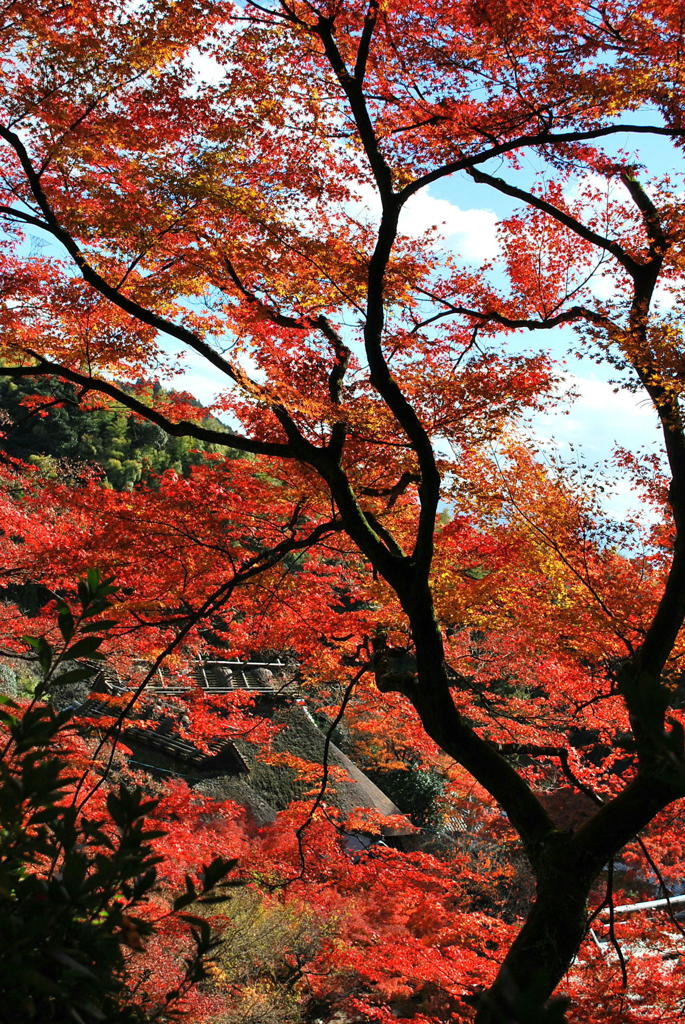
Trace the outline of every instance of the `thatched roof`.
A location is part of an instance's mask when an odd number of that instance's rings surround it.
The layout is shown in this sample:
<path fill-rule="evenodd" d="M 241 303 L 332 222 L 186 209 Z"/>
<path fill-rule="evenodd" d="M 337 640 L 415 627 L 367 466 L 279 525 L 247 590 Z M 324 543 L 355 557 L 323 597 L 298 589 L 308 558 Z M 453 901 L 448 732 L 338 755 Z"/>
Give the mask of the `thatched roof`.
<path fill-rule="evenodd" d="M 175 766 L 180 774 L 194 773 L 239 775 L 248 771 L 248 767 L 231 740 L 220 739 L 209 745 L 209 751 L 201 749 L 189 740 L 181 737 L 177 730 L 177 724 L 164 713 L 165 708 L 157 708 L 154 699 L 141 702 L 129 715 L 121 731 L 122 740 L 133 752 L 133 757 L 140 766 L 163 771 L 172 771 Z M 81 704 L 74 708 L 74 714 L 83 719 L 110 719 L 117 714 L 110 704 L 98 699 L 97 693 L 91 693 Z"/>
<path fill-rule="evenodd" d="M 189 783 L 208 795 L 235 800 L 248 808 L 257 824 L 265 824 L 294 800 L 305 799 L 313 786 L 299 779 L 296 772 L 286 764 L 269 764 L 260 753 L 259 748 L 247 740 L 228 741 L 219 736 L 208 754 L 180 735 L 179 726 L 187 725 L 164 697 L 179 691 L 171 679 L 160 677 L 159 684 L 148 688 L 122 731 L 123 741 L 133 752 L 133 762 L 148 770 L 183 775 Z M 245 689 L 257 693 L 259 711 L 280 727 L 273 741 L 273 751 L 313 765 L 323 766 L 326 737 L 304 704 L 283 696 L 282 691 L 294 678 L 294 668 L 281 664 L 218 662 L 194 664 L 193 675 L 203 677 L 205 691 L 216 693 Z M 345 773 L 333 772 L 325 794 L 325 803 L 347 815 L 359 810 L 372 812 L 383 817 L 402 816 L 398 807 L 354 762 L 331 742 L 328 748 L 328 765 Z M 74 706 L 75 713 L 86 718 L 112 717 L 111 705 L 92 692 Z M 382 834 L 391 837 L 409 835 L 415 830 L 405 817 L 406 825 L 381 826 Z M 126 688 L 120 679 L 101 677 L 98 684 L 102 691 L 121 692 Z M 181 689 L 187 692 L 191 685 L 187 681 Z"/>
<path fill-rule="evenodd" d="M 331 767 L 344 770 L 349 779 L 331 781 L 326 791 L 325 802 L 346 814 L 360 809 L 373 811 L 385 817 L 403 815 L 399 809 L 375 783 L 345 754 L 332 742 L 329 746 L 328 762 Z M 282 727 L 273 741 L 273 748 L 276 753 L 289 754 L 303 761 L 323 766 L 325 736 L 305 706 L 295 704 L 275 706 L 272 716 L 273 723 Z M 259 752 L 250 744 L 238 741 L 236 745 L 248 765 L 250 786 L 278 809 L 283 809 L 293 800 L 302 799 L 311 788 L 310 784 L 299 782 L 294 771 L 281 765 L 271 765 L 260 759 Z M 414 830 L 406 818 L 407 826 L 385 826 L 381 830 L 387 837 L 412 834 Z"/>

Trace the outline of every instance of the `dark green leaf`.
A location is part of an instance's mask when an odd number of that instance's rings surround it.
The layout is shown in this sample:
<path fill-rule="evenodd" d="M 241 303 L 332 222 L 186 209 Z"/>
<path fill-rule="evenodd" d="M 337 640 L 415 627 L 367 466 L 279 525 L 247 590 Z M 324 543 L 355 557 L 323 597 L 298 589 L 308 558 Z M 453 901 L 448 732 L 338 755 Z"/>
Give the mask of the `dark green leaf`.
<path fill-rule="evenodd" d="M 58 625 L 64 641 L 68 643 L 74 635 L 74 621 L 73 616 L 68 606 L 65 602 L 61 601 L 58 604 Z"/>
<path fill-rule="evenodd" d="M 67 650 L 64 655 L 64 659 L 74 660 L 95 655 L 104 638 L 97 636 L 88 636 L 80 639 Z"/>

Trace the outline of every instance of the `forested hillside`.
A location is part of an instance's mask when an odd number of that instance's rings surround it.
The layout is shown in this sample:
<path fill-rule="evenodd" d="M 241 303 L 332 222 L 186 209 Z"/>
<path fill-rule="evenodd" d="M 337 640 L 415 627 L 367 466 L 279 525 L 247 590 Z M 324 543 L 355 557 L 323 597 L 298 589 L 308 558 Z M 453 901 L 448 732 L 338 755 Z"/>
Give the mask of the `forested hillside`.
<path fill-rule="evenodd" d="M 116 489 L 128 489 L 140 482 L 150 483 L 154 477 L 170 468 L 183 475 L 202 458 L 197 443 L 188 437 L 171 437 L 155 424 L 148 422 L 113 404 L 88 411 L 79 408 L 76 387 L 66 382 L 32 382 L 0 378 L 0 407 L 2 411 L 2 449 L 9 455 L 32 462 L 48 475 L 60 476 L 66 473 L 75 479 L 88 467 L 100 467 L 105 482 Z M 203 445 L 204 452 L 218 451 L 217 445 Z"/>

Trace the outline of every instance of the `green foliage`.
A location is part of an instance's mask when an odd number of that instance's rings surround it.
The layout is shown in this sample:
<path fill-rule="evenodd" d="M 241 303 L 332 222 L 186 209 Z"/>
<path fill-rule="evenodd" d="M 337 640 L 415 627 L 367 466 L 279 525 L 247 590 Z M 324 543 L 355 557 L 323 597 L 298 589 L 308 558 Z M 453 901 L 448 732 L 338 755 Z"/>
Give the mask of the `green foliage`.
<path fill-rule="evenodd" d="M 296 903 L 285 904 L 275 899 L 269 900 L 253 889 L 244 888 L 237 891 L 218 908 L 226 917 L 226 940 L 216 958 L 217 967 L 223 972 L 225 980 L 236 985 L 263 979 L 284 983 L 300 972 L 303 965 L 313 963 L 327 936 L 332 933 L 333 926 L 330 921 L 326 922 L 316 910 Z"/>
<path fill-rule="evenodd" d="M 4 737 L 0 775 L 0 987 L 3 1019 L 10 1021 L 131 1024 L 172 1019 L 174 1002 L 205 976 L 205 960 L 215 944 L 206 919 L 181 912 L 192 904 L 211 898 L 209 894 L 222 884 L 235 863 L 218 858 L 203 869 L 198 886 L 190 877 L 170 913 L 185 922 L 195 946 L 179 982 L 168 992 L 130 991 L 129 959 L 143 954 L 144 942 L 158 927 L 140 914 L 141 907 L 156 887 L 158 856 L 152 842 L 165 834 L 147 825 L 157 801 L 147 799 L 139 788 L 111 790 L 97 811 L 86 813 L 66 744 L 77 742 L 66 716 L 38 699 L 55 678 L 85 679 L 97 671 L 103 632 L 111 623 L 89 621 L 106 610 L 113 583 L 92 569 L 78 585 L 79 607 L 74 610 L 61 600 L 58 605 L 58 622 L 63 642 L 58 651 L 43 637 L 25 637 L 40 666 L 41 679 L 32 703 L 23 709 L 6 697 L 1 699 L 0 720 Z M 96 783 L 89 795 L 99 792 Z"/>
<path fill-rule="evenodd" d="M 323 946 L 334 935 L 335 921 L 325 919 L 314 909 L 299 904 L 284 904 L 276 900 L 268 900 L 254 890 L 244 888 L 236 892 L 218 908 L 225 918 L 223 943 L 217 954 L 214 978 L 219 987 L 230 994 L 217 1024 L 298 1024 L 307 1018 L 298 983 L 315 962 Z"/>
<path fill-rule="evenodd" d="M 13 698 L 18 696 L 18 683 L 16 673 L 7 665 L 0 662 L 0 695 Z"/>
<path fill-rule="evenodd" d="M 79 411 L 75 390 L 71 384 L 53 381 L 14 381 L 2 377 L 0 381 L 0 405 L 11 421 L 2 444 L 8 454 L 32 462 L 49 478 L 79 477 L 85 463 L 102 467 L 107 484 L 116 489 L 130 489 L 140 481 L 147 482 L 171 467 L 182 475 L 203 459 L 193 438 L 173 438 L 154 424 L 141 420 L 121 407 L 89 411 Z M 46 400 L 42 408 L 31 409 L 21 403 L 41 395 Z M 206 443 L 204 451 L 225 453 L 227 449 Z"/>
<path fill-rule="evenodd" d="M 401 811 L 409 816 L 414 824 L 423 828 L 435 828 L 440 824 L 436 801 L 443 793 L 445 784 L 444 778 L 439 772 L 410 764 L 406 769 L 396 769 L 388 771 L 366 771 L 370 778 L 388 795 Z"/>

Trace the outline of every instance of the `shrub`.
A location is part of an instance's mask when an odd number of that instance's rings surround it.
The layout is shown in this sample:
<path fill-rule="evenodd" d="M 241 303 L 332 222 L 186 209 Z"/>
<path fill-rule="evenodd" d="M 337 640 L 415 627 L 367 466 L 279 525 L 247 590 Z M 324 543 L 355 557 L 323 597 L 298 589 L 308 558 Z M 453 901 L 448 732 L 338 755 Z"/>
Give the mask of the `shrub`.
<path fill-rule="evenodd" d="M 157 804 L 139 790 L 121 786 L 109 792 L 97 812 L 86 811 L 68 755 L 74 736 L 67 713 L 59 713 L 42 700 L 56 674 L 76 680 L 95 674 L 101 636 L 93 634 L 94 624 L 85 622 L 105 610 L 113 587 L 96 572 L 79 583 L 80 608 L 76 613 L 62 600 L 57 606 L 64 647 L 56 654 L 43 636 L 24 638 L 35 651 L 43 675 L 32 702 L 25 708 L 4 696 L 0 712 L 4 743 L 0 771 L 0 990 L 3 1020 L 28 1022 L 135 1024 L 173 1019 L 179 1000 L 206 975 L 206 961 L 215 943 L 206 920 L 183 912 L 222 883 L 234 863 L 218 858 L 203 870 L 199 887 L 188 877 L 185 891 L 160 919 L 179 921 L 194 945 L 169 991 L 146 991 L 143 984 L 132 985 L 131 960 L 145 956 L 145 943 L 158 929 L 160 923 L 145 917 L 145 905 L 156 886 L 158 857 L 151 843 L 162 834 L 148 826 L 147 819 Z"/>

